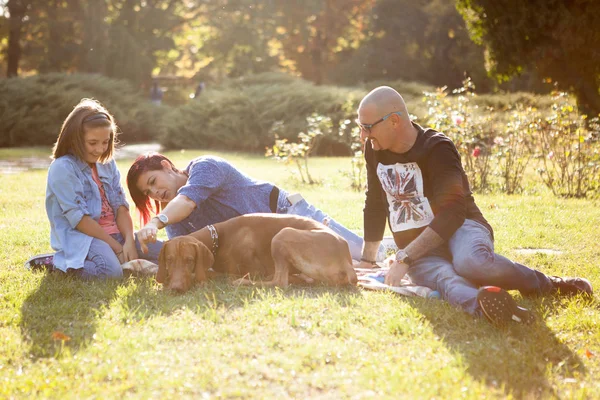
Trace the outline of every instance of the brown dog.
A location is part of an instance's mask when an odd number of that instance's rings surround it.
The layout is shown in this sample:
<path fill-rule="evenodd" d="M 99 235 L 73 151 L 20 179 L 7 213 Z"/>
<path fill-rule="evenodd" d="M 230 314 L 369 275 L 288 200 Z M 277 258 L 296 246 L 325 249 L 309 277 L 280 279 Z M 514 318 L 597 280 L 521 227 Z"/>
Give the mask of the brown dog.
<path fill-rule="evenodd" d="M 322 224 L 308 218 L 289 215 L 267 214 L 250 214 L 233 218 L 227 221 L 206 227 L 189 235 L 175 238 L 164 243 L 159 256 L 159 266 L 156 279 L 159 283 L 166 283 L 169 289 L 179 292 L 184 292 L 190 289 L 194 281 L 200 283 L 207 280 L 207 269 L 212 268 L 215 272 L 241 277 L 236 282 L 240 284 L 253 284 L 246 276 L 252 275 L 273 276 L 270 281 L 260 283 L 267 286 L 288 286 L 290 274 L 303 274 L 317 281 L 335 285 L 357 284 L 357 277 L 354 271 L 348 245 L 344 239 Z"/>

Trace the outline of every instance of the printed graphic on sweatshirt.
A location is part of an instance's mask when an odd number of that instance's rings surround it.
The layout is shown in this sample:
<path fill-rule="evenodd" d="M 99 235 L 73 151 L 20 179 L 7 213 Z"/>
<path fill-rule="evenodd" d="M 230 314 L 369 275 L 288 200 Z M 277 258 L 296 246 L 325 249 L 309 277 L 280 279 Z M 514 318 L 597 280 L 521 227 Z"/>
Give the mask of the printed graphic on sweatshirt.
<path fill-rule="evenodd" d="M 383 165 L 380 163 L 377 169 L 377 175 L 386 194 L 389 206 L 390 220 L 391 228 L 393 232 L 398 232 L 421 227 L 429 225 L 434 217 L 431 207 L 428 200 L 424 195 L 423 190 L 423 180 L 421 171 L 416 162 L 403 164 L 399 163 L 392 165 Z"/>

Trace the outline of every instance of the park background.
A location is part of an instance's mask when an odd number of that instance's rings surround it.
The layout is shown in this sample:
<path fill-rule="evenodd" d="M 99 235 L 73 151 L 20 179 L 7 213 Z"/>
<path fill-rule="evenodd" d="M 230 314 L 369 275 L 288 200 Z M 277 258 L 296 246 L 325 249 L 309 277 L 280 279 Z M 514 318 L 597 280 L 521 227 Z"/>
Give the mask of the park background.
<path fill-rule="evenodd" d="M 49 1 L 2 0 L 0 20 L 0 176 L 0 285 L 0 397 L 138 397 L 369 398 L 472 398 L 513 396 L 517 398 L 599 398 L 600 314 L 597 299 L 519 298 L 540 317 L 534 326 L 497 329 L 440 303 L 350 289 L 338 291 L 323 287 L 282 290 L 236 289 L 218 281 L 175 299 L 151 279 L 85 283 L 22 269 L 22 262 L 33 254 L 49 251 L 49 225 L 43 211 L 47 158 L 64 118 L 83 96 L 98 99 L 114 113 L 121 131 L 120 171 L 124 175 L 133 158 L 125 149 L 136 143 L 158 143 L 180 167 L 197 154 L 219 154 L 251 175 L 299 192 L 356 232 L 362 232 L 364 166 L 354 118 L 359 99 L 376 85 L 391 85 L 404 96 L 415 122 L 441 130 L 455 140 L 481 209 L 496 229 L 497 251 L 548 274 L 585 276 L 600 286 L 598 241 L 600 166 L 598 114 L 600 110 L 600 2 L 589 0 L 486 1 L 482 0 L 325 0 L 321 1 L 171 0 Z M 150 91 L 155 81 L 163 93 L 161 105 L 150 102 Z M 194 98 L 199 82 L 205 89 Z"/>

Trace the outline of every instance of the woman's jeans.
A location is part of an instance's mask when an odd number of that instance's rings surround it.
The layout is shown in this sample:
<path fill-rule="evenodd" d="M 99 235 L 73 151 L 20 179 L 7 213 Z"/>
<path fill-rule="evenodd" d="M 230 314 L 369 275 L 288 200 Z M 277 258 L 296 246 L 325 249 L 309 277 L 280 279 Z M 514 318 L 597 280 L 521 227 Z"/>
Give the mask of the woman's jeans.
<path fill-rule="evenodd" d="M 328 216 L 322 211 L 311 205 L 298 194 L 290 196 L 282 190 L 278 199 L 277 214 L 289 214 L 307 217 L 319 222 L 323 223 L 348 242 L 351 255 L 354 260 L 360 260 L 362 255 L 363 239 L 351 231 Z M 386 256 L 386 248 L 381 244 L 377 256 L 377 261 L 383 261 Z M 292 204 L 288 197 L 293 198 L 293 196 L 296 196 L 300 199 Z"/>
<path fill-rule="evenodd" d="M 124 274 L 117 256 L 107 243 L 94 237 L 84 264 L 83 268 L 76 270 L 69 269 L 67 272 L 75 274 L 84 279 L 92 279 L 121 278 Z M 147 260 L 158 264 L 158 258 L 163 242 L 158 240 L 154 243 L 148 243 L 148 253 L 144 254 L 141 250 L 139 242 L 136 235 L 135 242 L 138 254 L 138 258 Z M 125 240 L 120 233 L 110 235 L 120 243 L 124 244 Z"/>
<path fill-rule="evenodd" d="M 491 234 L 487 228 L 476 221 L 467 219 L 450 239 L 447 245 L 443 245 L 413 263 L 409 268 L 408 275 L 415 284 L 429 287 L 440 292 L 441 296 L 451 304 L 457 306 L 474 315 L 482 315 L 476 298 L 479 287 L 488 285 L 497 286 L 507 290 L 518 290 L 524 294 L 539 294 L 551 291 L 553 287 L 551 282 L 547 276 L 540 272 L 514 262 L 494 252 L 494 246 Z"/>

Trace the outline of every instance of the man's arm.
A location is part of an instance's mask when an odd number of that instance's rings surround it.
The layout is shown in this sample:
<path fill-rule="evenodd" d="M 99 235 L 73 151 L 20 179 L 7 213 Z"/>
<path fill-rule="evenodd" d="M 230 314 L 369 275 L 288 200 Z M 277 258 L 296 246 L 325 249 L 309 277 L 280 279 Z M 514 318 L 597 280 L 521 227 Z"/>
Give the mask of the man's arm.
<path fill-rule="evenodd" d="M 419 259 L 430 251 L 442 245 L 445 241 L 442 237 L 429 227 L 427 227 L 423 232 L 408 245 L 404 249 L 408 256 L 413 260 Z"/>
<path fill-rule="evenodd" d="M 462 224 L 465 218 L 465 194 L 463 183 L 462 169 L 457 151 L 450 144 L 438 145 L 430 157 L 430 167 L 433 178 L 433 193 L 431 201 L 434 205 L 435 218 L 427 228 L 409 244 L 403 249 L 411 260 L 417 260 L 447 241 Z M 409 268 L 408 264 L 395 262 L 391 266 L 386 278 L 386 283 L 392 286 L 398 286 Z"/>
<path fill-rule="evenodd" d="M 363 210 L 364 218 L 364 242 L 361 262 L 359 268 L 372 268 L 377 256 L 382 237 L 385 229 L 385 224 L 387 216 L 386 203 L 383 197 L 383 191 L 375 167 L 376 162 L 370 142 L 365 143 L 364 154 L 366 163 L 367 175 L 367 188 L 365 202 L 365 206 Z"/>
<path fill-rule="evenodd" d="M 407 246 L 406 246 L 404 250 L 410 259 L 415 260 L 423 256 L 432 250 L 444 243 L 444 239 L 440 236 L 431 228 L 427 227 L 424 231 Z M 386 275 L 385 283 L 391 286 L 400 286 L 403 278 L 408 271 L 409 265 L 405 263 L 401 263 L 394 261 Z"/>

